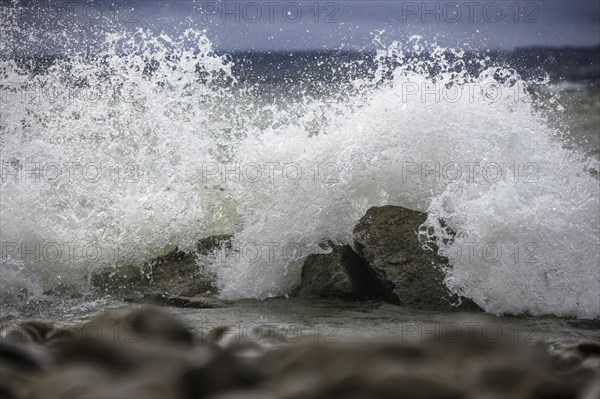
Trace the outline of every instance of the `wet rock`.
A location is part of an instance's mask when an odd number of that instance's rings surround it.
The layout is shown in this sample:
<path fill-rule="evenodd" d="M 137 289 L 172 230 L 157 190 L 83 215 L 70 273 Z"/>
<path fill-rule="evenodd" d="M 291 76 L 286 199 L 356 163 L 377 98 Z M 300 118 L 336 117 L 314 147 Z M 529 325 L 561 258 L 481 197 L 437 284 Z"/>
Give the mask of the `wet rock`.
<path fill-rule="evenodd" d="M 135 398 L 154 399 L 175 398 L 179 397 L 179 391 L 172 385 L 167 382 L 157 380 L 151 376 L 140 376 L 129 380 L 125 380 L 114 383 L 94 386 L 89 392 L 81 395 L 81 399 L 114 398 Z"/>
<path fill-rule="evenodd" d="M 478 378 L 478 384 L 480 389 L 484 390 L 491 395 L 510 395 L 517 388 L 527 380 L 528 376 L 528 370 L 517 365 L 499 364 L 501 365 L 490 365 L 480 371 Z"/>
<path fill-rule="evenodd" d="M 289 342 L 283 332 L 276 327 L 271 325 L 259 325 L 246 328 L 236 329 L 230 326 L 222 325 L 213 328 L 207 332 L 206 337 L 209 342 L 213 342 L 225 347 L 248 344 L 258 344 L 266 346 L 278 345 Z"/>
<path fill-rule="evenodd" d="M 340 381 L 336 384 L 327 387 L 317 394 L 320 398 L 340 399 L 372 397 L 384 399 L 404 398 L 419 399 L 455 399 L 468 398 L 468 394 L 464 391 L 447 383 L 441 382 L 433 378 L 427 378 L 418 376 L 404 375 L 397 375 L 384 378 L 370 378 L 356 379 L 351 377 Z"/>
<path fill-rule="evenodd" d="M 596 342 L 589 341 L 585 342 L 582 342 L 564 347 L 555 352 L 552 357 L 555 369 L 564 373 L 570 373 L 573 380 L 583 380 L 589 377 L 591 372 L 596 372 L 596 367 L 586 367 L 586 363 L 595 361 L 600 363 L 600 345 Z M 600 365 L 598 368 L 600 371 Z"/>
<path fill-rule="evenodd" d="M 272 392 L 265 390 L 253 389 L 251 390 L 243 390 L 229 391 L 210 396 L 209 399 L 281 399 L 281 397 Z"/>
<path fill-rule="evenodd" d="M 580 396 L 581 399 L 592 399 L 600 397 L 600 378 L 596 378 L 595 381 L 590 384 L 585 388 Z"/>
<path fill-rule="evenodd" d="M 92 283 L 97 287 L 114 294 L 119 295 L 135 293 L 143 293 L 158 291 L 177 296 L 190 296 L 201 295 L 215 291 L 212 278 L 202 273 L 196 262 L 194 254 L 181 252 L 177 249 L 167 255 L 156 258 L 148 262 L 141 268 L 131 265 L 125 265 L 112 270 L 105 270 L 92 276 Z"/>
<path fill-rule="evenodd" d="M 127 302 L 147 304 L 162 306 L 169 306 L 183 308 L 218 308 L 226 306 L 225 303 L 215 298 L 199 296 L 191 297 L 178 296 L 165 294 L 158 292 L 151 293 L 148 293 L 135 295 L 124 298 Z"/>
<path fill-rule="evenodd" d="M 520 390 L 516 393 L 515 397 L 521 397 L 531 399 L 574 399 L 578 398 L 579 387 L 571 382 L 549 375 L 544 375 L 546 376 L 535 378 L 531 378 L 523 383 Z"/>
<path fill-rule="evenodd" d="M 183 392 L 183 397 L 188 398 L 197 398 L 216 393 L 220 391 L 242 387 L 250 387 L 258 382 L 255 374 L 249 374 L 246 368 L 237 361 L 229 352 L 214 346 L 200 346 L 196 348 L 196 352 L 210 352 L 209 356 L 199 354 L 191 356 L 197 361 L 188 364 L 182 373 L 179 382 Z"/>
<path fill-rule="evenodd" d="M 232 331 L 232 327 L 225 325 L 221 325 L 210 329 L 210 331 L 208 331 L 206 335 L 206 339 L 210 342 L 224 342 L 227 337 L 231 332 Z"/>
<path fill-rule="evenodd" d="M 107 312 L 91 320 L 75 326 L 72 331 L 72 339 L 55 342 L 48 346 L 48 352 L 54 364 L 64 368 L 85 368 L 109 374 L 109 378 L 138 375 L 154 375 L 167 378 L 164 384 L 173 385 L 173 381 L 187 364 L 198 359 L 189 359 L 190 354 L 196 343 L 193 333 L 179 321 L 151 307 L 131 310 L 115 310 Z M 136 378 L 131 378 L 127 383 L 132 382 Z"/>
<path fill-rule="evenodd" d="M 189 328 L 177 319 L 157 309 L 150 307 L 145 307 L 136 309 L 115 310 L 103 313 L 82 326 L 81 329 L 96 330 L 102 331 L 102 336 L 114 340 L 126 343 L 130 343 L 142 341 L 175 345 L 192 345 L 195 339 L 193 334 Z"/>
<path fill-rule="evenodd" d="M 201 255 L 208 256 L 212 253 L 219 250 L 223 247 L 227 249 L 231 249 L 233 236 L 225 234 L 226 235 L 217 235 L 204 238 L 199 240 L 197 246 L 198 253 Z"/>
<path fill-rule="evenodd" d="M 198 241 L 197 252 L 186 253 L 176 249 L 165 255 L 153 259 L 145 263 L 141 268 L 133 265 L 124 265 L 114 269 L 106 269 L 92 275 L 92 281 L 93 285 L 109 293 L 119 296 L 127 295 L 131 298 L 150 296 L 155 292 L 160 292 L 173 297 L 189 297 L 214 295 L 217 291 L 215 283 L 216 277 L 206 267 L 202 267 L 202 261 L 211 256 L 223 246 L 227 247 L 231 245 L 231 235 L 220 235 L 205 238 Z"/>
<path fill-rule="evenodd" d="M 74 340 L 70 342 L 65 341 L 49 346 L 49 353 L 54 363 L 63 367 L 87 367 L 100 370 L 104 372 L 123 374 L 136 369 L 142 357 L 136 347 L 140 344 L 140 340 L 128 340 L 127 343 L 119 342 L 113 342 L 109 339 L 102 339 L 97 336 L 86 336 L 76 335 Z"/>
<path fill-rule="evenodd" d="M 268 376 L 267 385 L 284 397 L 295 398 L 396 398 L 401 397 L 438 398 L 458 398 L 465 397 L 465 392 L 453 386 L 452 381 L 445 381 L 438 377 L 439 371 L 434 369 L 434 359 L 422 348 L 396 343 L 376 343 L 355 342 L 335 344 L 297 344 L 266 355 L 262 365 Z M 422 376 L 411 374 L 421 372 Z M 425 375 L 424 370 L 430 371 Z"/>
<path fill-rule="evenodd" d="M 19 328 L 26 333 L 32 338 L 35 343 L 41 343 L 45 341 L 52 332 L 56 330 L 57 326 L 55 323 L 49 321 L 41 320 L 30 320 L 19 323 Z"/>
<path fill-rule="evenodd" d="M 482 393 L 483 397 L 529 398 L 538 397 L 561 397 L 569 398 L 579 390 L 577 383 L 566 378 L 560 373 L 554 374 L 547 368 L 547 363 L 517 362 L 516 358 L 510 363 L 507 357 L 501 358 L 497 353 L 495 357 L 486 357 L 476 364 L 481 369 L 477 383 L 472 385 L 472 389 Z M 552 391 L 556 391 L 557 396 L 545 396 Z M 485 364 L 485 359 L 493 364 Z M 544 386 L 548 387 L 547 391 Z"/>
<path fill-rule="evenodd" d="M 113 293 L 118 293 L 137 288 L 142 285 L 141 281 L 145 278 L 140 268 L 132 265 L 125 265 L 112 269 L 106 269 L 92 275 L 91 281 L 94 286 L 106 291 Z"/>
<path fill-rule="evenodd" d="M 9 342 L 21 344 L 41 344 L 46 342 L 60 331 L 62 327 L 57 323 L 44 320 L 25 320 L 15 323 L 0 325 L 0 339 Z"/>
<path fill-rule="evenodd" d="M 47 361 L 43 354 L 31 347 L 24 345 L 11 343 L 0 339 L 0 397 L 5 398 L 18 397 L 22 389 L 29 384 L 32 378 L 43 371 L 47 365 Z"/>
<path fill-rule="evenodd" d="M 594 356 L 595 357 L 600 357 L 600 344 L 595 342 L 584 342 L 577 344 L 575 347 L 578 353 L 585 358 Z"/>
<path fill-rule="evenodd" d="M 62 398 L 94 399 L 101 398 L 175 398 L 179 397 L 176 387 L 160 376 L 152 375 L 129 375 L 117 377 L 105 371 L 88 366 L 69 367 L 57 369 L 33 381 L 24 396 L 31 399 Z"/>
<path fill-rule="evenodd" d="M 310 385 L 319 385 L 333 382 L 354 374 L 358 370 L 368 370 L 380 361 L 388 365 L 409 360 L 414 363 L 416 359 L 411 356 L 405 358 L 401 355 L 397 358 L 385 353 L 387 349 L 398 354 L 402 349 L 394 350 L 395 345 L 375 345 L 371 346 L 364 343 L 354 343 L 350 344 L 297 344 L 283 347 L 279 350 L 268 353 L 261 362 L 261 367 L 276 389 L 289 389 L 281 385 L 286 385 L 286 381 L 307 379 L 312 381 Z"/>
<path fill-rule="evenodd" d="M 68 343 L 73 342 L 74 338 L 74 333 L 73 328 L 67 326 L 60 328 L 58 328 L 50 333 L 46 341 L 46 346 L 50 346 L 63 343 Z"/>
<path fill-rule="evenodd" d="M 362 258 L 355 253 L 349 245 L 335 245 L 330 242 L 331 252 L 327 254 L 311 254 L 304 261 L 301 277 L 301 284 L 293 295 L 302 298 L 336 298 L 346 300 L 357 300 L 368 299 L 378 296 L 368 266 Z"/>
<path fill-rule="evenodd" d="M 463 310 L 480 310 L 473 302 L 464 298 L 459 298 L 449 292 L 443 283 L 444 275 L 440 267 L 447 265 L 447 259 L 438 255 L 432 251 L 422 249 L 418 236 L 418 228 L 426 220 L 427 214 L 397 206 L 371 207 L 353 230 L 354 244 L 358 254 L 367 262 L 381 288 L 384 299 L 390 302 L 411 308 L 442 311 Z"/>
<path fill-rule="evenodd" d="M 51 288 L 44 291 L 43 294 L 49 296 L 55 296 L 63 298 L 69 298 L 73 299 L 78 298 L 84 298 L 84 292 L 82 292 L 80 285 L 76 284 L 71 284 L 62 282 L 57 285 Z"/>
<path fill-rule="evenodd" d="M 35 342 L 33 337 L 22 329 L 15 325 L 2 325 L 0 328 L 0 341 L 2 341 L 13 344 L 30 344 Z"/>
<path fill-rule="evenodd" d="M 36 372 L 41 371 L 44 367 L 44 359 L 42 354 L 30 347 L 0 341 L 0 357 L 2 365 L 20 370 L 26 372 Z"/>
<path fill-rule="evenodd" d="M 58 369 L 43 375 L 33 381 L 23 397 L 34 399 L 59 398 L 82 398 L 93 392 L 95 388 L 105 386 L 109 384 L 107 377 L 96 369 L 80 367 L 76 368 Z"/>
<path fill-rule="evenodd" d="M 577 328 L 591 330 L 596 330 L 600 329 L 600 319 L 582 319 L 580 320 L 567 320 L 566 323 L 571 326 Z"/>

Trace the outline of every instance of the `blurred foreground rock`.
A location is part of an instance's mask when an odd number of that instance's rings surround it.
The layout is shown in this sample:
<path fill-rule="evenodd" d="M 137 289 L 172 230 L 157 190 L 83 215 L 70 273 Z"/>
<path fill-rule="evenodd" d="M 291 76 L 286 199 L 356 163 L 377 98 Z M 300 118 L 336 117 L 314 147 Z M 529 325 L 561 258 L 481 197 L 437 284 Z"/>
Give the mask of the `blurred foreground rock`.
<path fill-rule="evenodd" d="M 0 395 L 4 398 L 249 398 L 321 398 L 325 399 L 380 398 L 574 398 L 597 398 L 600 364 L 600 343 L 584 342 L 553 351 L 543 344 L 518 344 L 508 337 L 491 339 L 483 328 L 454 329 L 452 334 L 429 334 L 420 340 L 350 341 L 329 342 L 313 337 L 288 336 L 287 331 L 253 325 L 242 334 L 232 336 L 227 325 L 197 335 L 180 321 L 154 308 L 112 310 L 83 323 L 72 325 L 41 321 L 23 321 L 0 326 Z"/>

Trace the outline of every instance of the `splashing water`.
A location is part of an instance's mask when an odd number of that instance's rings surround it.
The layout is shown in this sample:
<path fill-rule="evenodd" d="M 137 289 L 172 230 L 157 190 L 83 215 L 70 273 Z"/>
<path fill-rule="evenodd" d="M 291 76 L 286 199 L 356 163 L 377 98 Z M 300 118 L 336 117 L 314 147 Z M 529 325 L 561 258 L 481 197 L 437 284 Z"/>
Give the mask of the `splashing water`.
<path fill-rule="evenodd" d="M 139 264 L 174 247 L 189 251 L 201 236 L 235 233 L 235 248 L 210 266 L 217 273 L 222 297 L 230 299 L 253 297 L 262 298 L 285 294 L 297 284 L 301 257 L 319 251 L 318 244 L 325 238 L 341 243 L 351 243 L 353 226 L 369 207 L 392 203 L 430 213 L 421 229 L 438 250 L 451 259 L 445 282 L 451 290 L 471 298 L 488 312 L 547 314 L 595 319 L 600 314 L 599 227 L 599 183 L 591 171 L 599 165 L 564 147 L 562 133 L 548 125 L 528 89 L 534 82 L 524 82 L 512 69 L 490 66 L 485 57 L 471 61 L 464 53 L 424 44 L 416 37 L 384 47 L 381 38 L 371 74 L 328 88 L 328 96 L 316 96 L 306 91 L 299 97 L 268 101 L 255 94 L 257 88 L 237 80 L 230 57 L 217 54 L 203 31 L 188 30 L 176 37 L 139 30 L 133 35 L 107 33 L 101 50 L 92 55 L 77 51 L 55 60 L 44 71 L 34 71 L 11 57 L 3 58 L 1 137 L 3 170 L 1 201 L 2 233 L 2 302 L 10 305 L 25 295 L 39 296 L 61 284 L 75 284 L 83 290 L 91 271 L 124 263 Z"/>

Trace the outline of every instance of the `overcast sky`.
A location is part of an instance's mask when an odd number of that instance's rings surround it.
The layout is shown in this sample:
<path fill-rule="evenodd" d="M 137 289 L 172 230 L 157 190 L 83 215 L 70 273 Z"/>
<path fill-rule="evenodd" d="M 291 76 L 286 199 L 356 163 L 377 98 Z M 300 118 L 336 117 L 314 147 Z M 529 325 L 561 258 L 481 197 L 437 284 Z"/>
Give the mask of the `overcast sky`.
<path fill-rule="evenodd" d="M 277 1 L 165 2 L 151 1 L 138 3 L 140 22 L 161 25 L 168 21 L 186 21 L 204 26 L 218 46 L 225 49 L 292 49 L 315 48 L 364 48 L 372 43 L 374 32 L 384 30 L 387 40 L 404 39 L 414 34 L 438 41 L 442 45 L 465 46 L 480 48 L 508 48 L 537 45 L 569 45 L 588 46 L 600 43 L 600 1 L 463 1 L 350 1 L 301 1 L 295 2 Z"/>
<path fill-rule="evenodd" d="M 246 1 L 209 1 L 199 0 L 167 1 L 145 0 L 121 1 L 80 1 L 67 0 L 63 1 L 38 1 L 51 9 L 42 17 L 45 21 L 56 19 L 63 26 L 69 17 L 91 24 L 101 24 L 108 19 L 129 30 L 142 27 L 173 34 L 188 27 L 205 28 L 216 48 L 228 51 L 243 50 L 364 49 L 372 48 L 373 34 L 378 31 L 385 31 L 383 37 L 386 42 L 393 40 L 405 40 L 412 35 L 419 35 L 445 46 L 480 49 L 508 49 L 527 46 L 590 46 L 600 44 L 600 0 L 576 1 L 551 0 L 541 1 L 369 1 L 365 0 L 319 1 L 286 1 L 268 0 Z M 21 6 L 34 8 L 35 2 L 26 1 Z M 5 6 L 11 0 L 0 0 Z"/>

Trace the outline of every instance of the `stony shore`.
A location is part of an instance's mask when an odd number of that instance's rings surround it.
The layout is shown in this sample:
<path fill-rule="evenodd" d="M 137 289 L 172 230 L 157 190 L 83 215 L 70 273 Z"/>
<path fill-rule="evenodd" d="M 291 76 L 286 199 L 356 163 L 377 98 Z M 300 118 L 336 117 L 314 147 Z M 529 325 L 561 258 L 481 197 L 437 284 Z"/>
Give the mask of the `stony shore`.
<path fill-rule="evenodd" d="M 182 322 L 156 308 L 136 307 L 106 312 L 84 322 L 69 325 L 45 321 L 21 321 L 1 326 L 0 353 L 0 396 L 4 398 L 245 398 L 321 398 L 325 399 L 404 398 L 597 398 L 600 393 L 600 343 L 584 342 L 555 351 L 542 344 L 515 343 L 511 340 L 488 340 L 484 332 L 474 329 L 457 331 L 454 339 L 439 340 L 435 334 L 420 342 L 404 342 L 400 340 L 344 340 L 333 343 L 323 340 L 315 341 L 312 335 L 290 341 L 287 335 L 273 328 L 256 326 L 245 335 L 231 335 L 229 326 L 217 326 L 204 335 L 196 334 Z"/>

